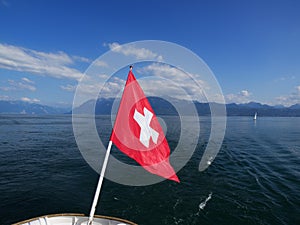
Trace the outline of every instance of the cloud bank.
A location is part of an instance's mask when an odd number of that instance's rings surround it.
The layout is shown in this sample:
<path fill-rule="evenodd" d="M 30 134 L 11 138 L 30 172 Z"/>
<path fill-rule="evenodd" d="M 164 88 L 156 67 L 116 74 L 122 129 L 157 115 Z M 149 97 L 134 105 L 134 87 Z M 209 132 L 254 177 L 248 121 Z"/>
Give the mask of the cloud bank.
<path fill-rule="evenodd" d="M 300 85 L 296 86 L 292 92 L 288 95 L 283 95 L 276 98 L 277 103 L 285 106 L 288 106 L 296 104 L 300 104 Z"/>
<path fill-rule="evenodd" d="M 226 103 L 246 103 L 252 100 L 250 100 L 250 99 L 252 95 L 252 93 L 247 90 L 241 90 L 241 91 L 235 94 L 234 93 L 228 94 L 225 96 Z"/>
<path fill-rule="evenodd" d="M 137 59 L 140 60 L 152 58 L 154 60 L 162 61 L 162 56 L 148 49 L 144 48 L 136 48 L 132 46 L 124 45 L 120 45 L 119 43 L 115 42 L 113 43 L 106 44 L 109 48 L 111 51 L 115 52 L 120 53 L 126 56 L 133 56 Z"/>
<path fill-rule="evenodd" d="M 66 78 L 75 80 L 79 80 L 83 75 L 81 72 L 71 66 L 77 61 L 84 62 L 89 62 L 89 59 L 83 57 L 75 56 L 70 56 L 65 53 L 61 51 L 54 53 L 48 53 L 25 48 L 22 47 L 4 44 L 0 44 L 0 68 L 22 72 L 29 72 L 35 74 L 43 75 L 58 78 Z"/>

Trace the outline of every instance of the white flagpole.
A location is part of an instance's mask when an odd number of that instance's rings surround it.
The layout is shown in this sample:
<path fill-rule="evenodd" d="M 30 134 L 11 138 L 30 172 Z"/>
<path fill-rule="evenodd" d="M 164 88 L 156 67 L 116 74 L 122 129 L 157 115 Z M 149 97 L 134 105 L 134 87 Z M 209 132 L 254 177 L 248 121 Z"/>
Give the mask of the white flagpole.
<path fill-rule="evenodd" d="M 99 179 L 96 191 L 93 202 L 90 213 L 89 218 L 87 225 L 92 225 L 92 223 L 94 216 L 100 193 L 104 177 L 104 176 L 108 162 L 108 159 L 110 154 L 112 143 L 111 139 L 107 148 L 107 149 L 103 164 Z"/>
<path fill-rule="evenodd" d="M 99 197 L 103 181 L 105 172 L 106 170 L 107 165 L 109 156 L 110 154 L 112 143 L 111 139 L 107 148 L 107 149 L 105 157 L 102 168 L 99 179 L 96 191 L 93 202 L 90 213 L 89 218 L 87 225 L 92 225 L 92 223 L 94 216 L 95 212 Z M 131 72 L 133 68 L 133 67 L 131 64 L 130 69 Z M 118 113 L 117 114 L 118 116 Z"/>

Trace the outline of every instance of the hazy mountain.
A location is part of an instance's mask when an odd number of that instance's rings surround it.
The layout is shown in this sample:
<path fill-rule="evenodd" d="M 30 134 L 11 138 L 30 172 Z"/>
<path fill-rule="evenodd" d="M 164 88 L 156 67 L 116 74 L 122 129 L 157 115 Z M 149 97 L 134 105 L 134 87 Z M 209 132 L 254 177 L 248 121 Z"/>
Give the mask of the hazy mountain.
<path fill-rule="evenodd" d="M 226 104 L 226 110 L 228 116 L 253 116 L 256 112 L 259 117 L 266 116 L 300 116 L 300 104 L 297 104 L 290 107 L 279 106 L 271 106 L 255 102 L 250 102 L 243 104 L 238 104 L 234 103 Z M 185 115 L 189 115 L 193 113 L 190 106 L 192 103 L 187 101 L 181 100 L 174 100 L 175 103 L 174 106 L 169 102 L 161 98 L 155 97 L 149 97 L 148 99 L 154 110 L 158 115 L 177 115 L 181 112 L 185 112 Z M 115 99 L 98 99 L 96 103 L 95 114 L 102 115 L 109 115 L 112 113 L 116 113 L 116 109 L 112 109 Z M 194 102 L 195 108 L 200 116 L 210 116 L 210 106 L 212 106 L 216 109 L 223 106 L 223 105 L 216 103 L 204 103 Z M 96 102 L 91 100 L 83 104 L 79 107 L 73 110 L 76 113 L 85 113 L 88 108 Z M 118 105 L 118 102 L 115 104 Z"/>
<path fill-rule="evenodd" d="M 291 106 L 290 105 L 289 109 L 300 109 L 300 104 L 295 104 Z"/>
<path fill-rule="evenodd" d="M 281 108 L 285 108 L 285 106 L 280 104 L 278 105 L 272 106 L 275 108 L 279 108 L 277 109 Z"/>
<path fill-rule="evenodd" d="M 274 108 L 273 107 L 268 105 L 255 102 L 251 102 L 247 103 L 239 104 L 240 107 L 244 107 L 256 109 L 270 108 Z"/>
<path fill-rule="evenodd" d="M 0 113 L 3 114 L 61 114 L 66 112 L 66 109 L 57 108 L 43 105 L 34 103 L 30 103 L 22 101 L 6 101 L 0 100 Z"/>
<path fill-rule="evenodd" d="M 210 107 L 217 109 L 224 106 L 217 103 L 205 103 L 193 102 L 194 106 L 191 102 L 176 99 L 172 100 L 172 105 L 169 101 L 156 97 L 149 97 L 148 99 L 157 115 L 178 115 L 183 113 L 186 115 L 192 115 L 196 110 L 200 116 L 208 116 L 212 113 Z M 293 116 L 300 117 L 300 104 L 296 104 L 289 107 L 279 106 L 271 106 L 255 102 L 250 102 L 245 104 L 238 104 L 234 103 L 226 104 L 227 116 L 252 116 L 257 112 L 258 117 L 269 116 Z M 0 113 L 3 114 L 7 113 L 10 114 L 55 114 L 72 113 L 65 109 L 52 107 L 39 104 L 20 101 L 0 101 Z M 96 101 L 91 99 L 73 110 L 74 113 L 79 114 L 87 114 L 106 115 L 115 114 L 120 100 L 111 98 L 106 99 L 102 98 Z"/>
<path fill-rule="evenodd" d="M 97 115 L 110 115 L 111 113 L 116 114 L 117 108 L 113 108 L 113 104 L 119 105 L 119 103 L 120 99 L 116 99 L 116 100 L 112 98 L 104 99 L 106 98 L 99 98 L 95 104 L 95 100 L 90 100 L 84 103 L 80 106 L 74 109 L 73 108 L 73 113 L 78 114 L 89 114 L 96 103 L 94 113 Z M 167 101 L 161 98 L 153 97 L 149 97 L 148 99 L 150 103 L 155 110 L 156 114 L 172 115 L 176 115 L 177 114 L 175 108 Z"/>

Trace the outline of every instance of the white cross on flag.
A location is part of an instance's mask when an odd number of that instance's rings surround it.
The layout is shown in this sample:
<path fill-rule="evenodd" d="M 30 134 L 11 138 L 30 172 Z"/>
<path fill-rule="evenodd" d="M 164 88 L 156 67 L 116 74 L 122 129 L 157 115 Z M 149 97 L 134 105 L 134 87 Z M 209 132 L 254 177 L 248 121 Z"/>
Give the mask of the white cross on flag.
<path fill-rule="evenodd" d="M 162 129 L 152 108 L 143 91 L 134 76 L 130 69 L 126 83 L 114 126 L 110 140 L 124 153 L 135 160 L 149 172 L 177 182 L 180 182 L 173 168 L 169 163 L 170 149 Z"/>

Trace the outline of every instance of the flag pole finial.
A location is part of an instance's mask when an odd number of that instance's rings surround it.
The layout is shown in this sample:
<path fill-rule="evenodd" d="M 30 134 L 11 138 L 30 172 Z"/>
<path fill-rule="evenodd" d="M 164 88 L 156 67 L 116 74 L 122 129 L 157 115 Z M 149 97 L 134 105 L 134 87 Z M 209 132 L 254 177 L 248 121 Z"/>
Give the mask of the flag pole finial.
<path fill-rule="evenodd" d="M 130 71 L 132 71 L 133 67 L 133 65 L 130 65 Z"/>

